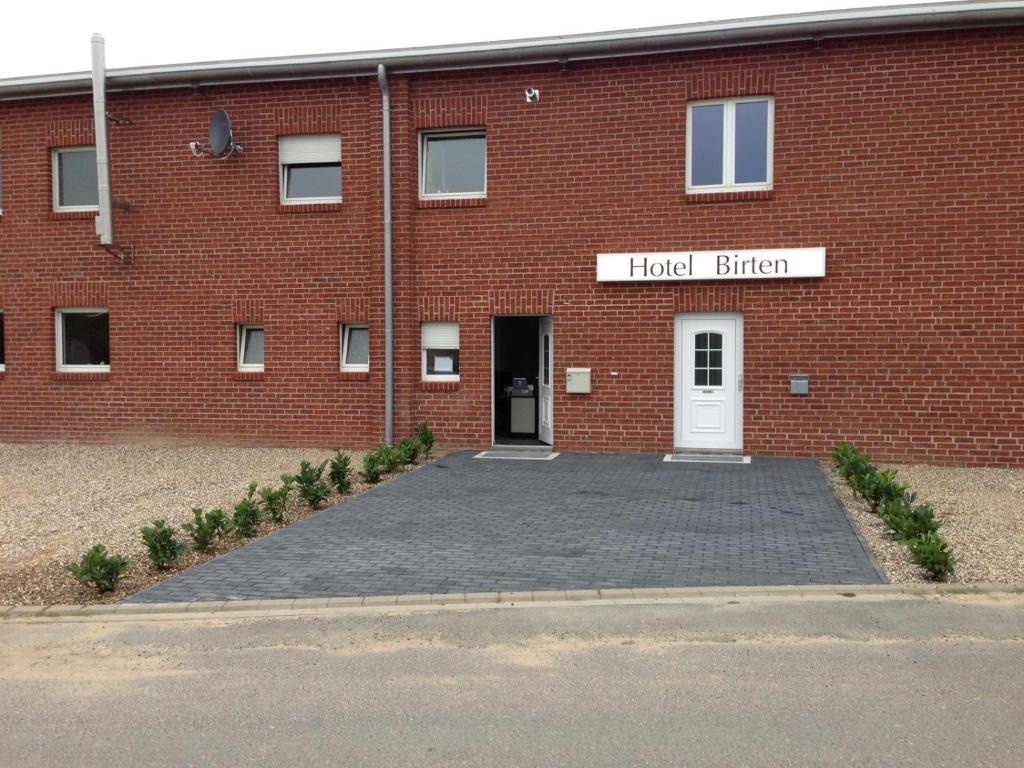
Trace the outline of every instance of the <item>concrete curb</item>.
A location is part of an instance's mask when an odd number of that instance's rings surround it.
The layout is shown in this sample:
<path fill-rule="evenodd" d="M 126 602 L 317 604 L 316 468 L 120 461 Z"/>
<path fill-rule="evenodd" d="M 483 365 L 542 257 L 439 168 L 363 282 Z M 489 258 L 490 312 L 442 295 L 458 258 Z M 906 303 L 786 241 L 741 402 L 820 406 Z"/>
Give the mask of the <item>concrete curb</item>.
<path fill-rule="evenodd" d="M 122 603 L 93 605 L 0 606 L 0 619 L 57 619 L 98 618 L 138 619 L 186 615 L 190 618 L 205 616 L 283 615 L 291 613 L 328 613 L 357 609 L 399 609 L 409 607 L 437 609 L 460 609 L 531 604 L 548 605 L 562 603 L 585 604 L 646 604 L 659 601 L 670 602 L 776 598 L 845 599 L 852 597 L 920 597 L 956 595 L 1001 595 L 1024 594 L 1024 584 L 995 584 L 816 585 L 767 587 L 627 588 L 560 591 L 423 594 L 325 598 L 298 598 L 225 601 L 218 600 L 170 603 Z"/>

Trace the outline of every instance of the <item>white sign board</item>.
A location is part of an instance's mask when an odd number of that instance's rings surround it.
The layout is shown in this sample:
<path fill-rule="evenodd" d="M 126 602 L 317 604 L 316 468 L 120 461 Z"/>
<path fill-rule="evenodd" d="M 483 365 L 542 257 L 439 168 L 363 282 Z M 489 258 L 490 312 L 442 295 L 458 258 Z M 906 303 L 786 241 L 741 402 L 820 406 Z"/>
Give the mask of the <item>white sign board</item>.
<path fill-rule="evenodd" d="M 728 251 L 706 251 L 651 253 L 597 254 L 597 281 L 602 282 L 670 281 L 797 278 L 821 277 L 825 275 L 825 248 L 801 248 Z"/>

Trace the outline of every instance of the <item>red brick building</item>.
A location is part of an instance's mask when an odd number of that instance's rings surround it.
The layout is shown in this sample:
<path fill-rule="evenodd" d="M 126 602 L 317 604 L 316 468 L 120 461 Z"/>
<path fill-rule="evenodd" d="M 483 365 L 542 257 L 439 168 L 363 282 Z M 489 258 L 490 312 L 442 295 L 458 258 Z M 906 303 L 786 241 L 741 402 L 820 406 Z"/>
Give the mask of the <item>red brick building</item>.
<path fill-rule="evenodd" d="M 385 190 L 382 90 L 376 70 L 383 64 L 389 89 L 393 260 L 393 426 L 398 437 L 426 418 L 445 444 L 463 446 L 540 441 L 564 451 L 740 450 L 748 454 L 822 455 L 839 439 L 853 440 L 883 459 L 1020 466 L 1024 444 L 1024 2 L 981 2 L 820 14 L 487 45 L 106 72 L 106 114 L 116 248 L 102 249 L 96 234 L 94 95 L 89 74 L 0 81 L 0 304 L 1 315 L 0 440 L 101 440 L 156 436 L 216 441 L 359 446 L 386 437 Z M 218 109 L 227 111 L 239 150 L 224 160 L 192 152 Z"/>

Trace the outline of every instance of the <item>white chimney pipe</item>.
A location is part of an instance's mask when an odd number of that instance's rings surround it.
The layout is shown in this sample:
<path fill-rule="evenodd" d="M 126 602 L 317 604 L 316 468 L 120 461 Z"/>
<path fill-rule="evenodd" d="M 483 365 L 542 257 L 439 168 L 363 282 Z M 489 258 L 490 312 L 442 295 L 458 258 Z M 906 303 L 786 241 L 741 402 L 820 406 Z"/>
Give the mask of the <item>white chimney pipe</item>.
<path fill-rule="evenodd" d="M 105 42 L 102 34 L 96 33 L 91 36 L 92 58 L 92 77 L 95 129 L 95 141 L 98 187 L 98 215 L 96 219 L 96 231 L 102 246 L 107 247 L 114 245 L 112 213 L 112 202 L 110 184 L 105 85 Z"/>

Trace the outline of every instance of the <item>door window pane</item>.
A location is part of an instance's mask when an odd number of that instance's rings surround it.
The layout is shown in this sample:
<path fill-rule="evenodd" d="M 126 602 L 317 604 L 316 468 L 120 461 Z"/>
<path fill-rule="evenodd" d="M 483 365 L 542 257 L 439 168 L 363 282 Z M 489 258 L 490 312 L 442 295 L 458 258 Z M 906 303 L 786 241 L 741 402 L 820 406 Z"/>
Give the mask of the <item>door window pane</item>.
<path fill-rule="evenodd" d="M 98 206 L 98 186 L 95 150 L 57 151 L 57 167 L 58 203 L 59 207 Z"/>
<path fill-rule="evenodd" d="M 735 184 L 767 182 L 768 144 L 768 101 L 757 101 L 755 102 L 740 102 L 736 104 L 735 129 Z"/>
<path fill-rule="evenodd" d="M 550 385 L 551 363 L 551 338 L 547 333 L 543 337 L 543 383 L 545 386 Z"/>
<path fill-rule="evenodd" d="M 424 163 L 421 191 L 423 195 L 480 195 L 486 191 L 486 135 L 441 135 L 425 135 L 423 141 Z"/>
<path fill-rule="evenodd" d="M 695 186 L 718 185 L 723 184 L 724 116 L 724 104 L 694 106 L 691 111 L 691 184 Z"/>
<path fill-rule="evenodd" d="M 703 332 L 695 335 L 694 340 L 695 349 L 694 354 L 694 386 L 722 386 L 723 376 L 723 334 L 711 332 Z"/>

